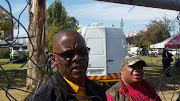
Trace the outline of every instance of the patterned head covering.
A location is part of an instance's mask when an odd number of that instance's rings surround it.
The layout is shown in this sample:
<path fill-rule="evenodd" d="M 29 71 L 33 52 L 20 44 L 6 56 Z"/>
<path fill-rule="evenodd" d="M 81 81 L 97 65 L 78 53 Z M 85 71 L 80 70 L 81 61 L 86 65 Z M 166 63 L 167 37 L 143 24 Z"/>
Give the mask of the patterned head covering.
<path fill-rule="evenodd" d="M 129 66 L 133 65 L 138 62 L 141 63 L 142 66 L 145 67 L 146 67 L 146 62 L 142 60 L 139 56 L 126 56 L 121 63 L 121 67 L 123 67 L 125 65 L 129 65 Z"/>

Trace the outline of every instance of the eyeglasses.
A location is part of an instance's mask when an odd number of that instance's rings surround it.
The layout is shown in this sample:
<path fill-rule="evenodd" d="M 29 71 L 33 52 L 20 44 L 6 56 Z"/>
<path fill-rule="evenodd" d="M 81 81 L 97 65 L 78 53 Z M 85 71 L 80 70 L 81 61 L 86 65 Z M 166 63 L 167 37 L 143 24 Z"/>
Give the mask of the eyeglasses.
<path fill-rule="evenodd" d="M 68 50 L 64 52 L 60 53 L 53 52 L 53 53 L 58 55 L 62 57 L 63 59 L 68 60 L 73 59 L 75 56 L 77 54 L 82 57 L 83 56 L 87 56 L 89 54 L 90 48 L 86 47 L 87 48 L 83 48 L 76 50 Z"/>
<path fill-rule="evenodd" d="M 130 65 L 129 67 L 133 68 L 134 69 L 138 69 L 136 68 L 140 69 L 143 69 L 143 66 L 139 65 L 141 66 Z"/>

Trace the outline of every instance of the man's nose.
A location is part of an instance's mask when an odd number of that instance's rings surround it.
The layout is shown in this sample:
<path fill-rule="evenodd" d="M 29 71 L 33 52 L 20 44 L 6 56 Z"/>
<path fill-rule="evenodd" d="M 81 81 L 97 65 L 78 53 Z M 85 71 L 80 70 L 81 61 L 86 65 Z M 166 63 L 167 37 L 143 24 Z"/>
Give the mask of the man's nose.
<path fill-rule="evenodd" d="M 82 59 L 82 55 L 81 57 L 80 55 L 76 53 L 73 58 L 72 60 L 77 60 Z"/>

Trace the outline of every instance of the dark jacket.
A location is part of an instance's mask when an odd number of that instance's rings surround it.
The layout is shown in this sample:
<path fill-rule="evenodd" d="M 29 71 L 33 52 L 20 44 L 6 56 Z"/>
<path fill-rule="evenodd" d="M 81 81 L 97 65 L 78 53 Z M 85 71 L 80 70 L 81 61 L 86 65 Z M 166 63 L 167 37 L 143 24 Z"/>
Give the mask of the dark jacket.
<path fill-rule="evenodd" d="M 172 54 L 167 51 L 169 50 L 163 49 L 162 57 L 163 59 L 168 57 L 172 57 L 173 55 Z"/>
<path fill-rule="evenodd" d="M 40 87 L 36 94 L 34 94 L 34 92 L 27 96 L 24 101 L 78 101 L 75 96 L 75 94 L 70 93 L 70 86 L 64 79 L 61 74 L 57 71 L 53 77 L 52 76 L 52 81 L 51 79 L 46 82 Z M 101 101 L 100 99 L 102 99 L 102 101 L 104 101 L 108 100 L 106 98 L 105 91 L 101 86 L 94 82 L 95 81 L 89 80 L 86 76 L 85 85 L 85 90 L 87 95 L 89 95 L 88 97 L 93 99 L 93 101 Z"/>
<path fill-rule="evenodd" d="M 128 90 L 121 79 L 120 80 L 119 82 L 118 82 L 105 92 L 107 93 L 105 94 L 109 94 L 114 101 L 133 101 L 132 97 L 130 95 Z M 142 85 L 143 86 L 151 92 L 154 97 L 156 97 L 157 95 L 157 99 L 154 101 L 161 101 L 160 97 L 159 96 L 158 97 L 156 92 L 149 84 L 149 83 L 144 80 L 143 79 L 141 83 Z"/>
<path fill-rule="evenodd" d="M 177 100 L 175 101 L 180 101 L 180 93 L 179 91 L 179 95 Z"/>

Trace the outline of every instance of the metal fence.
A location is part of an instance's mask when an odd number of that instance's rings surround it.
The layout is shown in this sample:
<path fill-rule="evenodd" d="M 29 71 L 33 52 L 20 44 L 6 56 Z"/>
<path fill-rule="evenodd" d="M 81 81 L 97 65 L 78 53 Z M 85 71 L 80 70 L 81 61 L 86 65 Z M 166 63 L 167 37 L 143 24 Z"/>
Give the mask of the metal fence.
<path fill-rule="evenodd" d="M 13 100 L 18 100 L 13 95 L 8 92 L 12 89 L 24 92 L 32 93 L 28 91 L 27 90 L 21 89 L 20 88 L 25 86 L 25 81 L 21 81 L 24 80 L 27 78 L 29 78 L 35 80 L 39 82 L 39 81 L 31 77 L 28 77 L 26 73 L 26 70 L 29 69 L 39 68 L 50 65 L 48 61 L 47 64 L 44 64 L 38 65 L 33 62 L 36 66 L 37 67 L 28 67 L 27 69 L 26 65 L 28 61 L 34 61 L 24 52 L 19 52 L 20 55 L 21 53 L 21 57 L 19 57 L 16 59 L 0 64 L 0 76 L 1 80 L 3 79 L 1 78 L 6 79 L 4 80 L 8 82 L 4 85 L 1 85 L 5 81 L 1 81 L 0 82 L 0 90 L 3 91 L 4 91 L 5 95 L 10 101 Z M 17 36 L 12 37 L 8 37 L 5 41 L 5 43 L 1 44 L 0 45 L 1 48 L 7 47 L 11 47 L 13 48 L 18 47 L 25 51 L 22 46 L 23 45 L 18 44 L 17 46 L 17 40 L 20 39 L 26 39 L 30 40 L 35 37 L 33 36 L 29 36 L 29 34 L 27 30 L 23 25 L 20 20 L 22 14 L 27 8 L 29 4 L 29 1 L 27 1 L 27 3 L 20 13 L 18 18 L 14 17 L 12 13 L 11 6 L 11 5 L 8 0 L 4 0 L 9 6 L 9 10 L 5 9 L 0 3 L 0 8 L 2 9 L 11 16 L 12 19 L 17 22 L 17 27 L 18 31 Z M 12 69 L 7 70 L 6 64 L 7 65 L 16 62 L 22 59 L 24 57 L 28 58 L 24 62 L 18 69 L 14 69 L 13 67 L 7 67 Z M 163 91 L 161 91 L 161 87 L 164 75 L 167 72 L 165 71 L 159 78 L 157 81 L 159 84 L 158 88 L 158 92 L 162 92 L 163 94 Z M 19 28 L 22 27 L 25 31 L 27 35 L 27 37 L 20 37 L 19 34 Z M 177 67 L 176 66 L 176 65 L 179 61 L 178 59 L 173 65 L 169 67 L 170 69 L 170 71 Z M 47 77 L 46 80 L 51 77 L 51 73 L 46 71 L 43 71 L 43 72 L 46 76 Z M 174 93 L 177 89 L 177 87 L 175 83 L 174 86 Z M 56 67 L 51 67 L 53 68 L 49 68 L 48 67 L 49 71 L 54 71 L 52 70 Z M 167 97 L 164 94 L 164 99 L 167 101 L 169 101 L 170 100 L 165 98 Z M 171 82 L 174 82 L 174 78 L 170 79 Z M 36 95 L 38 88 L 34 91 L 35 93 Z M 97 96 L 91 96 L 88 98 L 92 98 Z M 17 81 L 20 78 L 24 78 L 19 81 Z M 31 40 L 29 44 L 30 44 L 33 46 L 31 42 Z M 171 101 L 174 95 L 174 94 L 173 92 L 173 95 L 171 99 Z M 13 86 L 15 85 L 19 85 L 20 86 Z M 1 100 L 3 101 L 4 100 L 0 98 L 0 100 Z M 178 21 L 179 21 L 179 19 L 175 19 Z M 8 41 L 11 40 L 12 40 L 13 38 L 13 41 Z M 76 96 L 78 95 L 74 95 L 72 96 Z M 51 59 L 47 60 L 50 61 L 50 60 Z M 86 96 L 85 98 L 87 98 Z M 16 81 L 16 84 L 15 83 Z"/>

